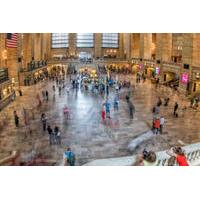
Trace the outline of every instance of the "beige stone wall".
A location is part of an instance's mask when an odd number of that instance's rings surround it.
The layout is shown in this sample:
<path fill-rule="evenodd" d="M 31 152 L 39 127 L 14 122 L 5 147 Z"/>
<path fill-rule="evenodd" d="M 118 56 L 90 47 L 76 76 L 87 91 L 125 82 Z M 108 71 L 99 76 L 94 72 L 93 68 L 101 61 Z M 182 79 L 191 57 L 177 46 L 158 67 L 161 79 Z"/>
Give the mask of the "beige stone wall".
<path fill-rule="evenodd" d="M 190 64 L 190 65 L 192 64 L 193 50 L 193 34 L 187 33 L 188 34 L 183 34 L 183 46 L 182 57 L 182 61 L 184 65 L 184 63 L 186 64 Z"/>
<path fill-rule="evenodd" d="M 140 58 L 145 59 L 151 59 L 151 55 L 152 39 L 152 34 L 150 33 L 141 33 L 140 36 Z"/>
<path fill-rule="evenodd" d="M 94 51 L 94 56 L 95 58 L 100 57 L 98 58 L 102 57 L 102 48 L 101 50 L 102 44 L 102 34 L 100 33 L 95 33 L 94 38 L 94 45 L 95 43 Z"/>
<path fill-rule="evenodd" d="M 183 34 L 181 33 L 175 33 L 177 34 L 172 34 L 172 56 L 178 56 L 176 57 L 181 56 L 182 56 L 183 39 Z"/>
<path fill-rule="evenodd" d="M 32 56 L 33 51 L 32 48 L 33 48 L 32 43 L 32 34 L 28 33 L 24 33 L 26 34 L 23 34 L 22 47 L 23 47 L 22 50 L 23 51 L 22 54 L 23 54 L 22 65 L 23 67 L 27 67 L 27 65 L 32 59 L 33 54 Z"/>
<path fill-rule="evenodd" d="M 192 65 L 195 66 L 199 66 L 200 68 L 200 35 L 199 33 L 195 33 L 194 35 L 193 33 L 193 55 L 192 62 L 193 60 Z"/>
<path fill-rule="evenodd" d="M 33 41 L 34 49 L 34 60 L 41 60 L 41 33 L 34 33 L 33 37 L 34 35 L 34 43 Z"/>
<path fill-rule="evenodd" d="M 123 41 L 124 45 L 124 51 L 126 59 L 130 59 L 131 57 L 131 33 L 124 33 Z"/>
<path fill-rule="evenodd" d="M 6 65 L 5 60 L 5 56 L 8 54 L 4 51 L 6 50 L 5 43 L 5 34 L 4 33 L 0 33 L 0 66 L 5 67 Z"/>
<path fill-rule="evenodd" d="M 172 34 L 170 33 L 163 33 L 162 36 L 162 60 L 165 61 L 171 61 L 172 49 Z"/>
<path fill-rule="evenodd" d="M 140 54 L 140 34 L 138 33 L 132 33 L 132 37 L 130 38 L 132 38 L 131 45 L 131 56 L 134 58 L 139 58 Z"/>
<path fill-rule="evenodd" d="M 166 62 L 170 62 L 171 61 L 172 51 L 172 34 L 170 33 L 160 33 L 156 34 L 156 60 L 161 60 Z"/>

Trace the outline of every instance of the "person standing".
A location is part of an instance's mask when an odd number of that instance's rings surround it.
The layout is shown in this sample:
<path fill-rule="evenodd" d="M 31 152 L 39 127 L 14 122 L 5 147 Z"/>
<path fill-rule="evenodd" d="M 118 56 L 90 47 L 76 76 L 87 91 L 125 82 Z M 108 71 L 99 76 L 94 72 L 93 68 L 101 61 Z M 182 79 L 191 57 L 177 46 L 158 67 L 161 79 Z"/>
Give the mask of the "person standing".
<path fill-rule="evenodd" d="M 61 133 L 59 129 L 56 135 L 56 144 L 62 145 L 61 144 Z"/>
<path fill-rule="evenodd" d="M 67 151 L 64 152 L 64 165 L 67 166 L 75 166 L 75 160 L 76 162 L 75 154 L 72 152 L 71 148 L 67 148 Z"/>
<path fill-rule="evenodd" d="M 114 110 L 117 111 L 118 111 L 119 107 L 119 102 L 117 98 L 118 97 L 115 97 L 114 102 Z"/>
<path fill-rule="evenodd" d="M 47 118 L 44 112 L 43 114 L 42 112 L 41 119 L 43 127 L 43 131 L 46 131 Z"/>
<path fill-rule="evenodd" d="M 46 95 L 44 89 L 42 92 L 43 102 L 46 98 Z"/>
<path fill-rule="evenodd" d="M 19 127 L 19 119 L 18 115 L 16 111 L 14 111 L 14 116 L 15 126 L 18 127 Z"/>
<path fill-rule="evenodd" d="M 154 133 L 157 134 L 159 133 L 160 125 L 160 121 L 159 117 L 156 117 L 154 121 Z"/>
<path fill-rule="evenodd" d="M 55 85 L 53 85 L 52 88 L 53 92 L 57 91 L 56 90 Z"/>
<path fill-rule="evenodd" d="M 129 109 L 130 119 L 133 119 L 134 117 L 135 108 L 132 102 L 130 100 L 128 103 Z"/>
<path fill-rule="evenodd" d="M 48 101 L 48 97 L 49 95 L 47 89 L 45 93 L 46 97 L 46 101 Z"/>
<path fill-rule="evenodd" d="M 104 106 L 102 106 L 101 115 L 102 123 L 106 122 L 105 121 L 105 115 L 106 115 L 105 111 Z"/>
<path fill-rule="evenodd" d="M 160 97 L 158 99 L 157 105 L 159 108 L 162 104 L 162 101 Z"/>
<path fill-rule="evenodd" d="M 53 131 L 51 127 L 49 126 L 48 125 L 47 129 L 49 136 L 49 144 L 52 145 L 53 143 Z"/>
<path fill-rule="evenodd" d="M 107 100 L 105 104 L 106 110 L 106 117 L 109 118 L 110 118 L 110 104 L 108 100 Z"/>
<path fill-rule="evenodd" d="M 175 102 L 173 115 L 176 117 L 178 117 L 177 111 L 178 109 L 178 104 L 179 103 Z"/>
<path fill-rule="evenodd" d="M 165 120 L 163 116 L 161 116 L 160 119 L 160 134 L 164 133 L 163 132 L 163 128 Z"/>

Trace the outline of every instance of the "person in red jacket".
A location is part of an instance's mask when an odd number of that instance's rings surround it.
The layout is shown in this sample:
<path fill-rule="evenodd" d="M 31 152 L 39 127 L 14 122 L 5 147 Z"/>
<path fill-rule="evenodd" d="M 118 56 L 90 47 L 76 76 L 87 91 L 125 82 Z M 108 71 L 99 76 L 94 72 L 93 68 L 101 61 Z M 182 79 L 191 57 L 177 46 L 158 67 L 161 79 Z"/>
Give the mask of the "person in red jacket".
<path fill-rule="evenodd" d="M 184 152 L 181 147 L 172 147 L 168 152 L 167 150 L 167 154 L 171 156 L 174 156 L 176 158 L 176 162 L 177 162 L 179 166 L 189 166 L 187 159 L 184 153 Z"/>
<path fill-rule="evenodd" d="M 101 115 L 102 123 L 106 122 L 105 121 L 105 113 L 106 115 L 104 107 L 102 107 Z"/>
<path fill-rule="evenodd" d="M 154 119 L 153 123 L 154 129 L 154 133 L 157 134 L 159 133 L 160 129 L 160 121 L 159 117 L 156 117 L 156 119 Z"/>

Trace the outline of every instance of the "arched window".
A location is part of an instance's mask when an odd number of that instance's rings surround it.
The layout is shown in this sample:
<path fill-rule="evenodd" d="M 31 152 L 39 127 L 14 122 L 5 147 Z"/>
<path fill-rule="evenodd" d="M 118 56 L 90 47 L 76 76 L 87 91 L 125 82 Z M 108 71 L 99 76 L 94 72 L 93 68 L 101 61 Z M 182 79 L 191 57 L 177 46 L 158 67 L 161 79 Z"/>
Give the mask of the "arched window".
<path fill-rule="evenodd" d="M 119 46 L 119 34 L 117 33 L 102 33 L 102 47 L 105 48 L 118 48 Z"/>
<path fill-rule="evenodd" d="M 51 47 L 54 48 L 65 48 L 69 47 L 69 44 L 68 33 L 52 33 L 51 38 Z"/>
<path fill-rule="evenodd" d="M 94 34 L 92 33 L 77 33 L 76 44 L 77 47 L 84 47 L 82 48 L 87 47 L 88 49 L 88 47 L 92 48 L 90 47 L 94 47 Z"/>

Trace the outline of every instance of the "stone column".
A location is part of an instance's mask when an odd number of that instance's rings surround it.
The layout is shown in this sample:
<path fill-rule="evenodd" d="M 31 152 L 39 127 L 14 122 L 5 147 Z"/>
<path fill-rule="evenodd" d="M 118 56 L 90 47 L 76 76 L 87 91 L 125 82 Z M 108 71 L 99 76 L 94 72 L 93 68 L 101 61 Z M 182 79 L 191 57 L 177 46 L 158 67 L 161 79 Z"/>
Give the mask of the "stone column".
<path fill-rule="evenodd" d="M 7 57 L 7 53 L 5 45 L 6 35 L 5 33 L 0 33 L 0 66 L 3 67 L 4 66 L 5 68 L 6 64 L 5 58 Z"/>
<path fill-rule="evenodd" d="M 172 49 L 172 34 L 170 33 L 163 33 L 162 36 L 162 61 L 167 61 L 167 62 L 171 61 Z"/>
<path fill-rule="evenodd" d="M 18 79 L 18 51 L 20 39 L 20 34 L 18 34 L 18 47 L 16 48 L 7 48 L 6 46 L 7 52 L 7 64 L 9 75 L 9 76 L 14 84 L 14 81 L 17 85 Z"/>
<path fill-rule="evenodd" d="M 131 33 L 124 33 L 124 51 L 126 55 L 126 59 L 130 59 L 131 57 Z"/>
<path fill-rule="evenodd" d="M 145 59 L 151 59 L 151 54 L 152 38 L 152 34 L 150 33 L 141 33 L 140 36 L 140 58 Z"/>
<path fill-rule="evenodd" d="M 157 34 L 156 35 L 156 60 L 166 61 L 167 62 L 171 61 L 172 47 L 172 34 L 170 33 L 159 33 Z"/>
<path fill-rule="evenodd" d="M 192 65 L 194 60 L 193 59 L 193 52 L 194 38 L 194 34 L 184 34 L 183 36 L 183 40 L 182 57 L 182 61 L 183 65 L 181 69 L 181 74 L 180 76 L 184 73 L 188 73 L 189 75 L 189 86 L 186 86 L 188 85 L 182 83 L 181 78 L 181 76 L 180 78 L 179 87 L 182 92 L 186 92 L 187 87 L 189 87 L 189 92 L 193 91 L 192 90 L 193 83 L 192 82 Z M 190 65 L 189 66 L 189 69 L 185 69 L 184 66 L 186 64 Z"/>
<path fill-rule="evenodd" d="M 123 37 L 123 33 L 119 33 L 119 47 L 118 58 L 119 58 L 123 59 L 124 57 L 124 50 Z"/>
<path fill-rule="evenodd" d="M 47 56 L 46 54 L 46 59 L 50 60 L 51 58 L 51 33 L 46 33 L 46 52 Z"/>
<path fill-rule="evenodd" d="M 131 44 L 131 57 L 135 58 L 139 58 L 140 54 L 140 49 L 139 51 L 140 47 L 140 34 L 138 33 L 134 33 L 130 34 L 132 35 L 131 39 L 132 37 Z"/>
<path fill-rule="evenodd" d="M 26 33 L 24 34 L 23 35 L 23 45 L 22 43 L 23 49 L 23 67 L 27 67 L 27 65 L 32 59 L 32 37 L 30 33 Z"/>
<path fill-rule="evenodd" d="M 102 34 L 100 33 L 95 33 L 94 36 L 94 56 L 95 58 L 100 57 L 98 58 L 102 57 L 102 53 L 101 49 L 102 45 Z"/>
<path fill-rule="evenodd" d="M 193 35 L 193 53 L 192 62 L 192 66 L 194 66 L 199 67 L 200 65 L 200 33 L 196 33 L 194 34 Z"/>
<path fill-rule="evenodd" d="M 76 33 L 69 33 L 69 55 L 75 55 L 76 53 Z"/>
<path fill-rule="evenodd" d="M 34 36 L 34 60 L 38 61 L 39 60 L 41 59 L 41 34 L 39 33 L 35 33 Z"/>
<path fill-rule="evenodd" d="M 161 33 L 157 33 L 156 36 L 156 60 L 161 60 L 162 58 L 162 34 Z"/>

